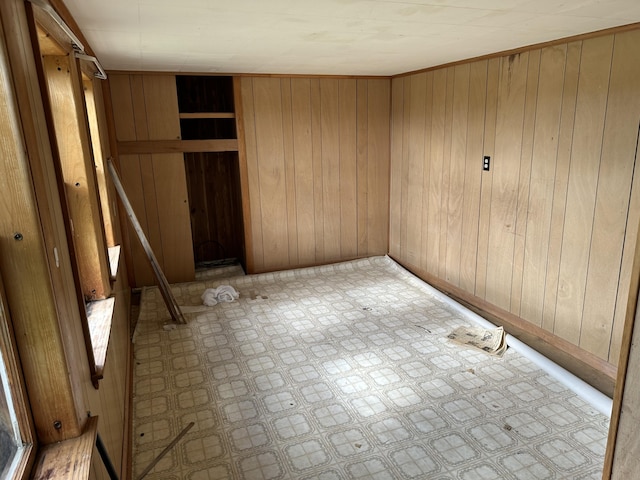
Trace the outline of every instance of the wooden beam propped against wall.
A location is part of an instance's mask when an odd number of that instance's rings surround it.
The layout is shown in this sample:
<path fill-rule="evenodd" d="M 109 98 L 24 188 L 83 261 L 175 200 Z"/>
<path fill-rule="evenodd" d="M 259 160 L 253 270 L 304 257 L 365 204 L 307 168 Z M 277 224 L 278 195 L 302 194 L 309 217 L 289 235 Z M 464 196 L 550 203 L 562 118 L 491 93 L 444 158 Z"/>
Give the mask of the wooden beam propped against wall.
<path fill-rule="evenodd" d="M 185 324 L 187 323 L 172 293 L 168 282 L 154 254 L 143 230 L 130 203 L 111 158 L 107 158 L 107 162 L 108 168 L 117 192 L 135 231 L 145 251 L 157 280 L 161 294 L 172 318 L 176 323 Z"/>

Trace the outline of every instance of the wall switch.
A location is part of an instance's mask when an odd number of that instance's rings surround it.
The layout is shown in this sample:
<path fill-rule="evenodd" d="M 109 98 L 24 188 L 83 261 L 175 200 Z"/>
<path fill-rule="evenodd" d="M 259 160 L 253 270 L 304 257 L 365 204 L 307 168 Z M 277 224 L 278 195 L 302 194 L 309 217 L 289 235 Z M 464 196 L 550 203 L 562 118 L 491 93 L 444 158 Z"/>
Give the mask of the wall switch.
<path fill-rule="evenodd" d="M 483 170 L 485 171 L 489 171 L 490 169 L 490 156 L 484 156 L 483 159 Z"/>

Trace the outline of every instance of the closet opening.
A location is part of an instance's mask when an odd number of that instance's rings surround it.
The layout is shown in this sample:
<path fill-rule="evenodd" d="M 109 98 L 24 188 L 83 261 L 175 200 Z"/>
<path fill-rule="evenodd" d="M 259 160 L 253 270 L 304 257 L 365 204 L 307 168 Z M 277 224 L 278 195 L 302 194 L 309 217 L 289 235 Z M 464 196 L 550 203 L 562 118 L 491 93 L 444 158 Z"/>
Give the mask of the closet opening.
<path fill-rule="evenodd" d="M 239 159 L 237 150 L 216 152 L 185 152 L 184 156 L 190 212 L 195 268 L 201 270 L 239 263 L 246 270 Z M 176 80 L 180 117 L 181 139 L 186 140 L 223 139 L 237 139 L 232 76 L 195 76 L 177 75 Z"/>

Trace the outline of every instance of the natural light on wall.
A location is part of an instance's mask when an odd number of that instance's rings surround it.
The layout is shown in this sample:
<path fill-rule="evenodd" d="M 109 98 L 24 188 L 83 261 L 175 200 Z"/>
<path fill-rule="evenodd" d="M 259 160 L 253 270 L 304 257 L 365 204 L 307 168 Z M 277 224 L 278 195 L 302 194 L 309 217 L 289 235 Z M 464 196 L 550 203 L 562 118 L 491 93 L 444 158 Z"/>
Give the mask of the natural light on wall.
<path fill-rule="evenodd" d="M 21 458 L 21 451 L 23 444 L 18 427 L 18 423 L 15 411 L 13 406 L 13 402 L 5 359 L 5 352 L 0 350 L 0 373 L 2 381 L 0 388 L 0 478 L 11 478 L 16 467 Z"/>

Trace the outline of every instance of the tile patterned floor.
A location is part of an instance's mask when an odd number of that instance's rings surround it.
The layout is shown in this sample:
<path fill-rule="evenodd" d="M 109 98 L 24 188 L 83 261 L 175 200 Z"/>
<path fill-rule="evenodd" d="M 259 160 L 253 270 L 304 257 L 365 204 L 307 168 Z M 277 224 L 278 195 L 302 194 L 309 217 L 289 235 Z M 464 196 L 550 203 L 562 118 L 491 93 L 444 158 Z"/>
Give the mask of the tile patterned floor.
<path fill-rule="evenodd" d="M 145 478 L 150 479 L 303 479 L 307 480 L 370 479 L 600 479 L 609 420 L 512 349 L 501 359 L 451 343 L 445 336 L 457 326 L 472 324 L 431 294 L 423 283 L 383 256 L 344 264 L 269 274 L 221 279 L 217 278 L 172 287 L 179 303 L 187 306 L 188 325 L 168 328 L 169 316 L 157 288 L 143 290 L 140 316 L 134 339 L 134 479 L 191 421 L 195 425 Z M 203 289 L 223 284 L 233 285 L 241 294 L 239 302 L 198 307 Z"/>

